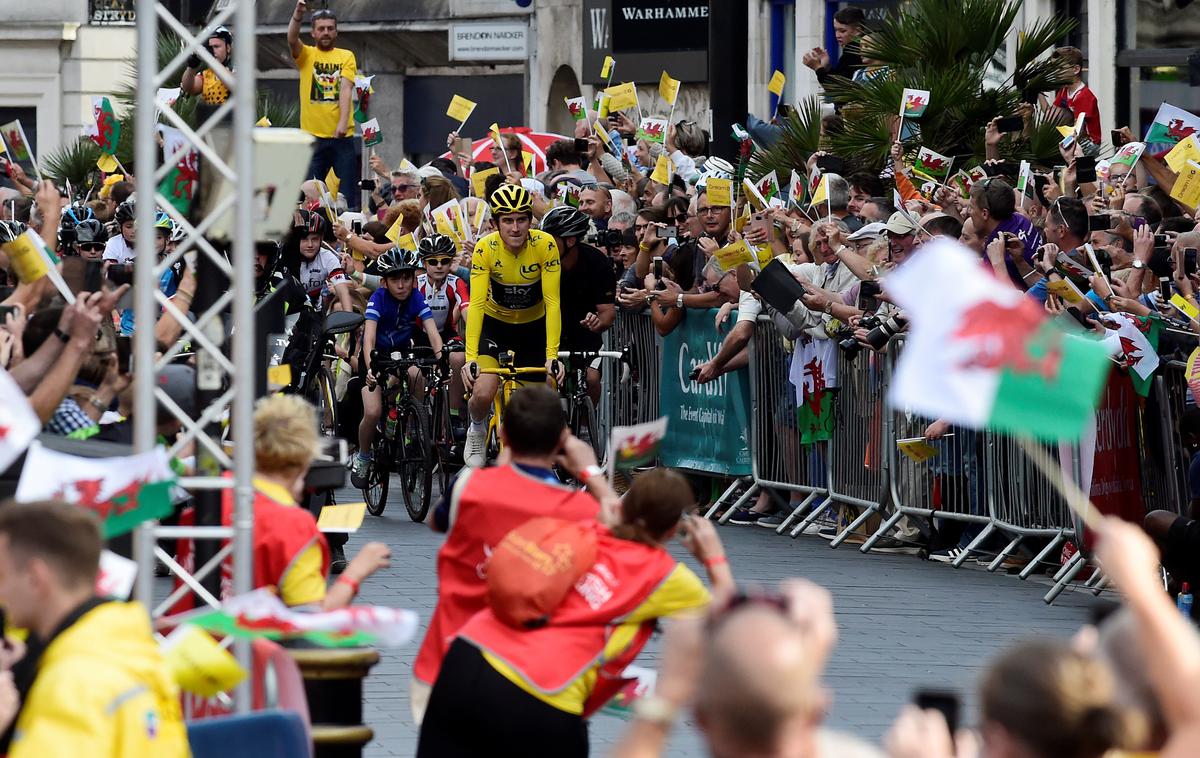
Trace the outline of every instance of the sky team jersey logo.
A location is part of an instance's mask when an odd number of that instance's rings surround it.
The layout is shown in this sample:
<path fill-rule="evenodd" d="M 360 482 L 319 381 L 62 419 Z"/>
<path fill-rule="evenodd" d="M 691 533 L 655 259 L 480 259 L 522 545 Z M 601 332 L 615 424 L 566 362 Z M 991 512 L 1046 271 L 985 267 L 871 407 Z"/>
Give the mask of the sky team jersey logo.
<path fill-rule="evenodd" d="M 310 92 L 310 101 L 315 102 L 337 102 L 340 94 L 341 66 L 335 63 L 314 63 L 312 81 Z"/>

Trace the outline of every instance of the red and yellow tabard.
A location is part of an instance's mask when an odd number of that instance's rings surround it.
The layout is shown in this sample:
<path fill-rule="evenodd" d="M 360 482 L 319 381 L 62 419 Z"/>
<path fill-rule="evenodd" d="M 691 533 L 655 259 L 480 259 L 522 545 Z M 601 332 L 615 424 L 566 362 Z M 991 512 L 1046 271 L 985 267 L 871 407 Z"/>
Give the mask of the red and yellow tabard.
<path fill-rule="evenodd" d="M 459 636 L 477 646 L 493 668 L 529 694 L 565 712 L 587 716 L 603 705 L 624 683 L 619 675 L 647 643 L 657 618 L 703 610 L 711 598 L 698 576 L 664 549 L 614 537 L 606 527 L 596 523 L 598 556 L 592 568 L 577 582 L 546 626 L 531 630 L 513 628 L 500 620 L 487 608 L 466 623 Z"/>
<path fill-rule="evenodd" d="M 509 531 L 534 517 L 543 516 L 575 521 L 593 520 L 598 512 L 598 502 L 584 492 L 536 478 L 511 465 L 475 470 L 463 470 L 451 494 L 450 531 L 438 554 L 437 573 L 439 584 L 438 602 L 414 666 L 414 677 L 420 681 L 433 685 L 450 644 L 461 628 L 472 616 L 487 606 L 486 563 L 491 551 Z"/>
<path fill-rule="evenodd" d="M 312 605 L 323 601 L 327 587 L 327 572 L 330 556 L 328 544 L 311 513 L 299 507 L 286 489 L 276 484 L 254 477 L 254 588 L 268 587 L 275 591 L 288 606 Z M 195 569 L 191 540 L 179 540 L 176 560 L 191 572 Z M 221 595 L 223 600 L 232 594 L 232 558 L 228 556 L 221 566 Z M 233 505 L 232 490 L 224 490 L 222 501 L 222 525 L 232 525 Z M 188 593 L 171 611 L 177 613 L 191 608 L 192 594 Z M 180 517 L 180 525 L 194 524 L 194 510 L 189 508 Z"/>

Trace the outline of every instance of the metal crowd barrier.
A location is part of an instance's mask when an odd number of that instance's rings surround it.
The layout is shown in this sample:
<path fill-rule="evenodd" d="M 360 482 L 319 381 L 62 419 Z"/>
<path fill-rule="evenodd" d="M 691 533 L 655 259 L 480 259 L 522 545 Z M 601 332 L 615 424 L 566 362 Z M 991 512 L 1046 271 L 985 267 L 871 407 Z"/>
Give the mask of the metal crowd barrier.
<path fill-rule="evenodd" d="M 659 401 L 661 366 L 661 341 L 647 312 L 631 312 L 618 307 L 613 325 L 603 335 L 603 349 L 617 351 L 630 347 L 630 365 L 626 367 L 615 362 L 607 361 L 602 371 L 602 397 L 597 410 L 601 427 L 607 437 L 613 428 L 656 420 L 659 416 Z"/>
<path fill-rule="evenodd" d="M 1193 405 L 1185 375 L 1186 363 L 1172 359 L 1163 363 L 1154 379 L 1150 396 L 1141 416 L 1140 423 L 1142 450 L 1142 492 L 1147 510 L 1166 510 L 1186 515 L 1188 499 L 1187 471 L 1190 462 L 1184 455 L 1185 448 L 1179 432 L 1179 420 L 1185 410 Z"/>
<path fill-rule="evenodd" d="M 804 499 L 791 505 L 791 511 L 776 531 L 781 534 L 807 509 L 811 508 L 806 524 L 816 518 L 824 509 L 824 502 L 813 508 L 812 503 L 827 496 L 826 444 L 801 445 L 796 413 L 796 391 L 789 381 L 790 353 L 785 350 L 783 339 L 767 316 L 760 316 L 756 324 L 750 348 L 752 484 L 726 512 L 720 519 L 723 524 L 738 506 L 742 505 L 764 489 L 773 496 L 779 491 L 802 494 Z"/>

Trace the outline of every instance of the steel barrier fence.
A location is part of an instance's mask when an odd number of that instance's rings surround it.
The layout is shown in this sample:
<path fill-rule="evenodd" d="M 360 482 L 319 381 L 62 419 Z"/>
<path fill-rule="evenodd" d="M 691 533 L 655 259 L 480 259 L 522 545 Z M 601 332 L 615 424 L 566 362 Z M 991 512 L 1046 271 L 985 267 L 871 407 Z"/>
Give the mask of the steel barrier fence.
<path fill-rule="evenodd" d="M 920 463 L 899 451 L 896 440 L 923 437 L 931 420 L 886 405 L 887 388 L 904 339 L 896 337 L 883 354 L 865 350 L 851 360 L 839 351 L 833 439 L 826 443 L 801 444 L 796 419 L 796 392 L 789 378 L 790 352 L 769 319 L 759 317 L 750 346 L 752 472 L 749 490 L 732 485 L 705 514 L 710 518 L 725 504 L 721 522 L 760 492 L 799 494 L 804 499 L 786 504 L 778 533 L 802 534 L 834 504 L 859 509 L 856 517 L 839 521 L 831 546 L 836 548 L 876 515 L 882 519 L 859 547 L 865 554 L 906 517 L 921 521 L 958 521 L 975 530 L 965 552 L 951 564 L 957 568 L 970 554 L 992 553 L 985 543 L 1002 535 L 1005 542 L 986 567 L 994 572 L 1026 542 L 1036 541 L 1038 552 L 1018 574 L 1024 580 L 1068 540 L 1079 546 L 1081 531 L 1060 493 L 1031 463 L 1013 438 L 997 433 L 953 427 L 950 434 L 931 443 L 938 454 Z M 1182 361 L 1165 361 L 1153 381 L 1150 396 L 1138 411 L 1136 428 L 1142 496 L 1146 508 L 1185 512 L 1187 459 L 1178 430 L 1179 417 L 1192 403 Z M 658 418 L 662 344 L 647 313 L 620 312 L 606 336 L 606 349 L 630 349 L 630 372 L 605 372 L 601 419 L 606 428 Z M 1053 574 L 1053 586 L 1043 599 L 1050 603 L 1088 563 L 1084 551 L 1078 551 Z M 1079 478 L 1079 453 L 1070 446 L 1050 447 Z M 1097 570 L 1085 586 L 1099 592 L 1107 582 Z"/>

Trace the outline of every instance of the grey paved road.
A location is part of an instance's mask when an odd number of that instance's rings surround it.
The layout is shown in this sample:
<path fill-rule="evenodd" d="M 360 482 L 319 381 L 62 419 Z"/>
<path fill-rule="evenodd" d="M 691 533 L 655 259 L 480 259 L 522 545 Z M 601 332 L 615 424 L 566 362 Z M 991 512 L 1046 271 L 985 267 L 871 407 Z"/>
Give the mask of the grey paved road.
<path fill-rule="evenodd" d="M 1069 635 L 1088 618 L 1088 609 L 1095 601 L 1090 592 L 1065 592 L 1052 607 L 1040 600 L 1047 586 L 1034 579 L 1024 583 L 1014 576 L 993 575 L 969 562 L 960 570 L 902 555 L 862 555 L 850 544 L 833 551 L 820 537 L 803 537 L 794 541 L 763 528 L 726 526 L 720 530 L 739 582 L 767 587 L 788 576 L 804 576 L 833 591 L 840 639 L 825 681 L 834 693 L 829 725 L 877 740 L 915 688 L 934 685 L 963 691 L 972 710 L 971 689 L 988 657 L 1011 641 L 1033 635 Z M 393 566 L 363 585 L 360 601 L 416 609 L 426 624 L 436 599 L 435 555 L 442 538 L 424 527 L 411 523 L 397 497 L 383 518 L 368 517 L 363 529 L 350 540 L 348 551 L 368 540 L 383 540 L 393 548 Z M 367 751 L 368 756 L 412 756 L 418 739 L 409 714 L 408 694 L 411 665 L 417 644 L 385 653 L 366 685 L 365 718 L 378 735 Z M 625 727 L 621 720 L 601 714 L 590 723 L 594 755 L 607 755 Z M 702 740 L 693 724 L 685 723 L 673 731 L 669 756 L 703 756 Z M 637 662 L 656 668 L 660 650 L 655 640 Z M 361 499 L 355 491 L 339 492 L 339 503 Z"/>

